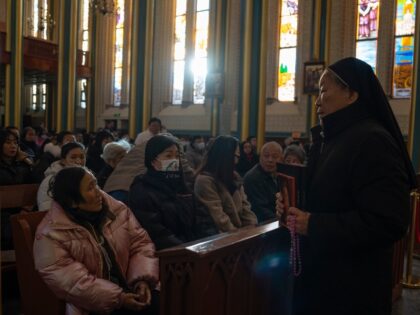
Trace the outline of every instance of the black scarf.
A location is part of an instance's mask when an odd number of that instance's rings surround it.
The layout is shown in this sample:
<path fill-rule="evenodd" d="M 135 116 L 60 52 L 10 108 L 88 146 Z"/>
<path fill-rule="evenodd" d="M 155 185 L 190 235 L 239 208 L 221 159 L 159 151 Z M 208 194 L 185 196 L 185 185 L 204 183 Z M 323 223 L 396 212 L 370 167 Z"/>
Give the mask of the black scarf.
<path fill-rule="evenodd" d="M 73 220 L 80 224 L 84 226 L 88 223 L 92 225 L 95 229 L 97 231 L 99 227 L 103 222 L 106 216 L 107 212 L 107 211 L 106 207 L 103 207 L 101 211 L 97 212 L 94 212 L 82 210 L 77 207 L 71 207 L 66 209 L 66 213 L 67 213 L 71 216 Z"/>
<path fill-rule="evenodd" d="M 182 174 L 182 171 L 156 171 L 156 170 L 152 168 L 147 170 L 147 175 L 152 177 L 163 183 L 163 185 L 165 185 L 171 190 L 176 193 L 182 193 L 186 191 L 186 188 Z"/>

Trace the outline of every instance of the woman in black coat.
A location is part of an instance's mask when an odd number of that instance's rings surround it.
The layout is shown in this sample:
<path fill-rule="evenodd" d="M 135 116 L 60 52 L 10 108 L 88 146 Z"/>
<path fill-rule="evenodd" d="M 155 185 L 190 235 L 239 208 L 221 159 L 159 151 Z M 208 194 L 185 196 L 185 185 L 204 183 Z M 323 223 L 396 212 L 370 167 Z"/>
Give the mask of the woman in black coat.
<path fill-rule="evenodd" d="M 40 153 L 39 148 L 36 143 L 36 135 L 35 130 L 31 127 L 25 127 L 21 135 L 20 144 L 20 149 L 27 154 L 30 159 L 34 162 L 38 160 Z"/>
<path fill-rule="evenodd" d="M 32 162 L 28 157 L 28 155 L 19 149 L 18 140 L 18 136 L 13 132 L 9 130 L 0 130 L 0 186 L 27 184 L 32 182 L 31 167 Z M 13 247 L 11 225 L 9 220 L 11 215 L 19 213 L 22 208 L 11 208 L 7 209 L 3 208 L 1 211 L 1 248 L 4 250 L 12 249 Z"/>
<path fill-rule="evenodd" d="M 369 65 L 355 58 L 346 58 L 328 67 L 320 78 L 320 92 L 316 105 L 321 124 L 313 129 L 313 142 L 308 163 L 309 179 L 307 209 L 290 208 L 287 220 L 289 227 L 293 226 L 302 237 L 302 273 L 295 285 L 294 314 L 386 315 L 391 313 L 392 275 L 392 245 L 406 234 L 409 221 L 409 192 L 415 185 L 415 176 L 402 136 L 383 89 Z"/>
<path fill-rule="evenodd" d="M 239 160 L 235 168 L 241 177 L 244 177 L 246 173 L 256 165 L 259 161 L 259 157 L 257 153 L 255 151 L 250 141 L 245 141 L 240 144 L 240 155 Z"/>
<path fill-rule="evenodd" d="M 179 151 L 177 141 L 172 137 L 164 135 L 158 135 L 149 140 L 145 149 L 145 165 L 147 169 L 146 174 L 137 176 L 130 187 L 129 198 L 129 205 L 142 226 L 147 230 L 157 249 L 167 248 L 217 233 L 215 226 L 210 216 L 196 208 L 192 193 L 188 190 L 185 184 L 179 158 Z"/>
<path fill-rule="evenodd" d="M 15 185 L 31 183 L 32 181 L 31 171 L 32 161 L 25 152 L 20 150 L 16 134 L 8 130 L 0 130 L 0 185 Z"/>

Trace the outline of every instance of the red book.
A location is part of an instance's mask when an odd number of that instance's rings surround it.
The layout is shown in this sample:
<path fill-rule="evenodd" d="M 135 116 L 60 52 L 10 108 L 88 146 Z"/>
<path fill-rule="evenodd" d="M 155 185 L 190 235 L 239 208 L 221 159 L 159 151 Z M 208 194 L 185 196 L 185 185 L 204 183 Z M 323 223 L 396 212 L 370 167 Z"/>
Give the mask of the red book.
<path fill-rule="evenodd" d="M 296 182 L 296 180 L 294 177 L 287 175 L 283 173 L 277 173 L 277 176 L 281 183 L 281 192 L 283 196 L 283 201 L 285 205 L 285 210 L 283 214 L 280 219 L 283 224 L 286 224 L 286 220 L 288 212 L 289 206 L 296 207 L 297 203 Z"/>

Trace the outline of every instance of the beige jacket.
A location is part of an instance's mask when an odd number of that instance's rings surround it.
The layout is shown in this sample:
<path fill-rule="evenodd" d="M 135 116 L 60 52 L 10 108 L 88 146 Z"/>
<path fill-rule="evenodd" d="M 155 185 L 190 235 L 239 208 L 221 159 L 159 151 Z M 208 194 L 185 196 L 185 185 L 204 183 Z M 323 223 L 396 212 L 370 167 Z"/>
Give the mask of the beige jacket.
<path fill-rule="evenodd" d="M 109 193 L 118 190 L 129 191 L 132 183 L 135 177 L 146 173 L 147 169 L 144 163 L 145 157 L 145 149 L 148 142 L 144 142 L 139 145 L 134 146 L 122 160 L 118 164 L 107 180 L 104 186 L 104 191 Z M 194 174 L 194 170 L 189 166 L 188 162 L 185 158 L 182 150 L 180 153 L 180 160 L 183 168 L 184 176 L 187 186 L 192 189 L 192 186 Z"/>
<path fill-rule="evenodd" d="M 53 202 L 51 208 L 37 228 L 34 244 L 34 254 L 35 266 L 42 278 L 53 292 L 61 299 L 66 301 L 66 315 L 86 315 L 90 312 L 108 313 L 120 306 L 120 299 L 122 288 L 110 281 L 101 278 L 103 270 L 100 247 L 90 232 L 82 226 L 70 220 L 63 210 L 57 203 Z M 118 265 L 130 287 L 134 287 L 141 280 L 147 280 L 153 288 L 158 282 L 158 260 L 155 256 L 155 248 L 146 231 L 141 227 L 128 207 L 104 193 L 104 200 L 108 205 L 111 212 L 103 228 L 103 234 L 114 252 Z"/>
<path fill-rule="evenodd" d="M 257 219 L 255 215 L 251 210 L 250 204 L 248 201 L 242 185 L 231 195 L 224 185 L 219 182 L 213 177 L 208 174 L 204 173 L 197 176 L 194 187 L 194 192 L 199 204 L 206 207 L 213 219 L 216 225 L 221 232 L 233 231 L 244 226 L 257 224 Z"/>

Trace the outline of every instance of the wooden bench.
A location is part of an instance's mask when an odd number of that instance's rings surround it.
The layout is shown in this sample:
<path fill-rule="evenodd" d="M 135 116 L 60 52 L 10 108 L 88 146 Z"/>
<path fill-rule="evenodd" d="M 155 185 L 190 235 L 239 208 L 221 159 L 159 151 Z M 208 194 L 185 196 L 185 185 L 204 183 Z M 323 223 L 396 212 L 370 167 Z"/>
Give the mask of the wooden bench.
<path fill-rule="evenodd" d="M 21 185 L 16 185 L 0 186 L 0 211 L 3 209 L 15 208 L 19 208 L 32 209 L 37 202 L 37 193 L 39 185 L 37 184 L 25 184 Z M 14 272 L 16 269 L 16 259 L 14 250 L 1 250 L 0 266 L 1 272 L 3 277 L 5 272 Z M 3 289 L 0 284 L 0 293 L 2 297 Z"/>
<path fill-rule="evenodd" d="M 14 244 L 16 255 L 17 273 L 21 297 L 21 303 L 24 315 L 63 315 L 65 312 L 65 303 L 56 297 L 43 281 L 38 273 L 35 269 L 33 255 L 33 245 L 36 229 L 46 212 L 34 212 L 32 213 L 18 214 L 11 217 Z"/>
<path fill-rule="evenodd" d="M 279 227 L 278 221 L 266 225 L 241 229 L 237 232 L 218 235 L 210 238 L 160 251 L 157 254 L 160 260 L 160 276 L 161 284 L 160 307 L 160 314 L 169 315 L 244 315 L 274 315 L 289 314 L 292 298 L 292 289 L 293 279 L 289 273 L 289 256 L 290 240 L 288 231 L 284 228 Z"/>
<path fill-rule="evenodd" d="M 19 208 L 27 206 L 31 207 L 32 206 L 36 205 L 37 201 L 37 193 L 39 186 L 38 184 L 25 184 L 21 185 L 16 185 L 0 186 L 0 209 L 11 208 Z"/>

